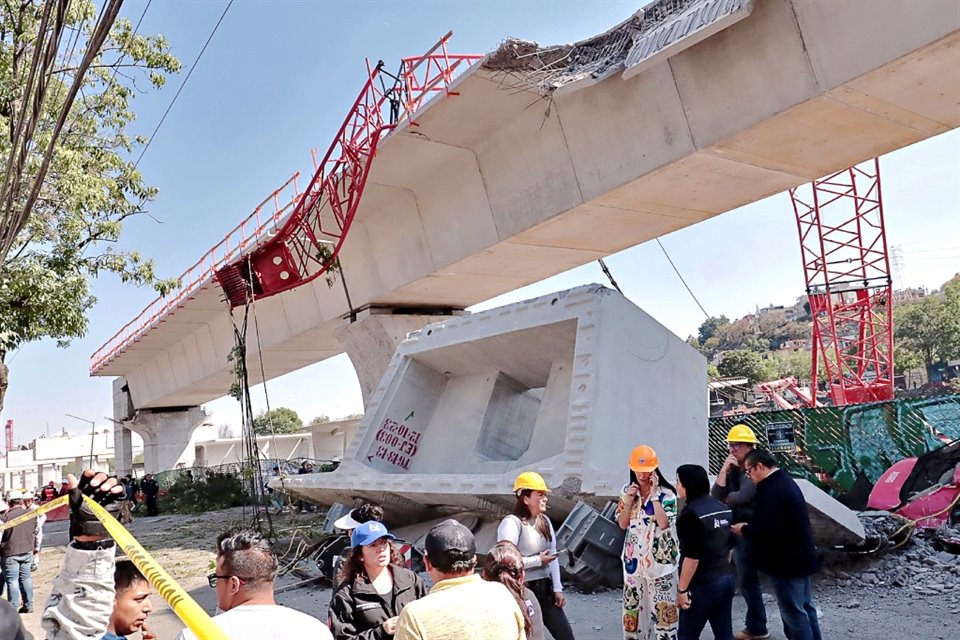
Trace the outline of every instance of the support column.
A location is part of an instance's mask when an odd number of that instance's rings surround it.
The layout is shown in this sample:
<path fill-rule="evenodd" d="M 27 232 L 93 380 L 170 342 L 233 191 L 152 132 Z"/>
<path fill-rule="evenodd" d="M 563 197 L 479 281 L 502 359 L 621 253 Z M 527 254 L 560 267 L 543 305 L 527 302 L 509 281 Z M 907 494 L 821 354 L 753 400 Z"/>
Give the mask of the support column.
<path fill-rule="evenodd" d="M 135 412 L 126 379 L 121 376 L 113 380 L 113 411 L 115 472 L 118 476 L 122 476 L 133 473 L 132 432 L 125 424 L 132 419 Z"/>
<path fill-rule="evenodd" d="M 371 308 L 358 312 L 356 320 L 347 322 L 336 329 L 335 334 L 354 366 L 360 383 L 364 406 L 368 406 L 398 346 L 409 332 L 417 330 L 429 324 L 465 314 L 461 309 L 445 309 Z"/>
<path fill-rule="evenodd" d="M 196 428 L 204 424 L 208 416 L 201 407 L 159 409 L 138 411 L 135 417 L 127 423 L 130 429 L 140 434 L 144 442 L 144 465 L 146 473 L 155 473 L 173 469 L 182 466 L 192 467 L 195 462 L 195 452 L 192 441 L 192 435 Z"/>

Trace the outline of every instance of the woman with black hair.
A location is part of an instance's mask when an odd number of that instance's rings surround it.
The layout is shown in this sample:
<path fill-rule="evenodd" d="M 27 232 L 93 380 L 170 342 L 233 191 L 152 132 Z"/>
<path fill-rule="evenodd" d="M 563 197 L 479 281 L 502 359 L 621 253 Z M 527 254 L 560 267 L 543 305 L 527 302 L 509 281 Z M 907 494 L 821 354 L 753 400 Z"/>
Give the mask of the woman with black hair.
<path fill-rule="evenodd" d="M 697 640 L 708 621 L 716 640 L 733 640 L 731 607 L 736 588 L 729 560 L 729 552 L 732 546 L 731 528 L 732 516 L 731 508 L 710 496 L 710 485 L 706 470 L 699 465 L 682 465 L 677 469 L 678 495 L 687 502 L 676 523 L 681 556 L 677 593 L 677 605 L 681 610 L 680 614 L 678 640 Z"/>
<path fill-rule="evenodd" d="M 678 614 L 675 602 L 676 598 L 678 546 L 674 529 L 677 509 L 675 488 L 661 475 L 657 454 L 651 447 L 643 445 L 634 449 L 629 460 L 630 482 L 624 486 L 617 506 L 617 523 L 626 531 L 622 556 L 624 573 L 623 600 L 623 640 L 675 640 L 677 631 Z"/>

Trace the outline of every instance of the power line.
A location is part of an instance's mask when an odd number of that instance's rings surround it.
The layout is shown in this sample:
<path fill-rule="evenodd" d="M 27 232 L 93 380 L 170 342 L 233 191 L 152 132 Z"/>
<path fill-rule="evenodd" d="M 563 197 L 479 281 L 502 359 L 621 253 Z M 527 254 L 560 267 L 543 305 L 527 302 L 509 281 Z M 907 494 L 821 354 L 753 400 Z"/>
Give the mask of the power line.
<path fill-rule="evenodd" d="M 174 105 L 186 84 L 220 26 L 230 8 L 235 0 L 229 0 L 224 10 L 207 39 L 169 105 L 166 109 L 135 163 L 134 168 L 137 168 L 142 159 Z"/>
<path fill-rule="evenodd" d="M 710 315 L 706 311 L 689 286 L 675 265 L 666 249 L 662 244 L 659 238 L 656 238 L 657 243 L 660 247 L 668 261 L 678 277 L 681 281 L 688 292 L 704 314 L 706 318 L 710 319 Z"/>

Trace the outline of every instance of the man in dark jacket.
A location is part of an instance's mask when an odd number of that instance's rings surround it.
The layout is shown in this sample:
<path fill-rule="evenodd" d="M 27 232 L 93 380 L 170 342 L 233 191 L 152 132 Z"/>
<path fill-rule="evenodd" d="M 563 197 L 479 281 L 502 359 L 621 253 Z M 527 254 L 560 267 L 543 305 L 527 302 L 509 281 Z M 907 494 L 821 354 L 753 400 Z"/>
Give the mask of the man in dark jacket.
<path fill-rule="evenodd" d="M 31 566 L 34 560 L 34 551 L 36 547 L 36 521 L 29 520 L 4 531 L 0 545 L 0 555 L 4 579 L 10 604 L 19 608 L 20 613 L 33 613 L 33 584 L 31 572 Z M 2 519 L 7 522 L 30 512 L 22 503 L 22 494 L 18 491 L 12 491 L 8 499 L 10 508 Z M 21 593 L 23 597 L 23 603 L 20 607 Z"/>
<path fill-rule="evenodd" d="M 144 494 L 147 507 L 148 515 L 153 516 L 158 515 L 158 502 L 159 486 L 152 474 L 145 474 L 141 487 Z"/>
<path fill-rule="evenodd" d="M 737 424 L 730 429 L 726 438 L 729 452 L 711 490 L 711 496 L 732 508 L 733 523 L 746 522 L 752 514 L 756 487 L 743 469 L 746 456 L 755 449 L 758 441 L 752 429 L 745 424 Z M 736 542 L 733 552 L 733 560 L 736 567 L 740 592 L 746 604 L 745 627 L 734 635 L 735 640 L 762 640 L 770 638 L 759 576 L 749 541 L 741 537 Z"/>
<path fill-rule="evenodd" d="M 779 469 L 775 458 L 767 450 L 755 449 L 746 456 L 744 468 L 757 487 L 753 514 L 747 522 L 733 525 L 733 531 L 747 538 L 752 545 L 755 560 L 759 570 L 771 576 L 787 640 L 821 640 L 817 613 L 812 601 L 810 576 L 820 570 L 804 496 L 796 483 L 786 472 Z"/>

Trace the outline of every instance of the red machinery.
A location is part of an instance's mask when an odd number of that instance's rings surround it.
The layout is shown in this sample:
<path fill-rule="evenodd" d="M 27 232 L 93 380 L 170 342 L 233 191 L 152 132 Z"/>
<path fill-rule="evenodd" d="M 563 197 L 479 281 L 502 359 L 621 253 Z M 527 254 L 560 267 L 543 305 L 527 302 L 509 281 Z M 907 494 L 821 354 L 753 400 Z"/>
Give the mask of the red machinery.
<path fill-rule="evenodd" d="M 14 442 L 13 421 L 12 419 L 8 419 L 5 425 L 5 451 L 8 452 L 14 450 Z"/>
<path fill-rule="evenodd" d="M 263 298 L 280 293 L 311 281 L 322 275 L 337 263 L 337 257 L 355 216 L 380 139 L 405 119 L 415 125 L 411 117 L 430 94 L 437 92 L 455 96 L 448 88 L 458 67 L 468 65 L 482 56 L 448 54 L 446 44 L 452 33 L 448 33 L 424 56 L 404 58 L 396 77 L 384 71 L 382 60 L 373 68 L 368 67 L 366 83 L 290 216 L 273 237 L 248 254 L 218 270 L 216 276 L 232 307 L 245 304 L 250 298 Z"/>
<path fill-rule="evenodd" d="M 821 405 L 815 398 L 815 394 L 799 387 L 797 380 L 791 377 L 758 384 L 758 389 L 772 402 L 780 409 L 793 409 L 805 406 L 815 407 Z M 792 393 L 800 402 L 796 404 L 792 403 L 782 395 L 786 391 Z"/>
<path fill-rule="evenodd" d="M 893 380 L 892 287 L 884 225 L 878 159 L 874 160 L 790 190 L 798 226 L 806 286 L 813 322 L 812 381 L 817 381 L 821 356 L 831 398 L 835 405 L 886 400 L 894 398 Z"/>

